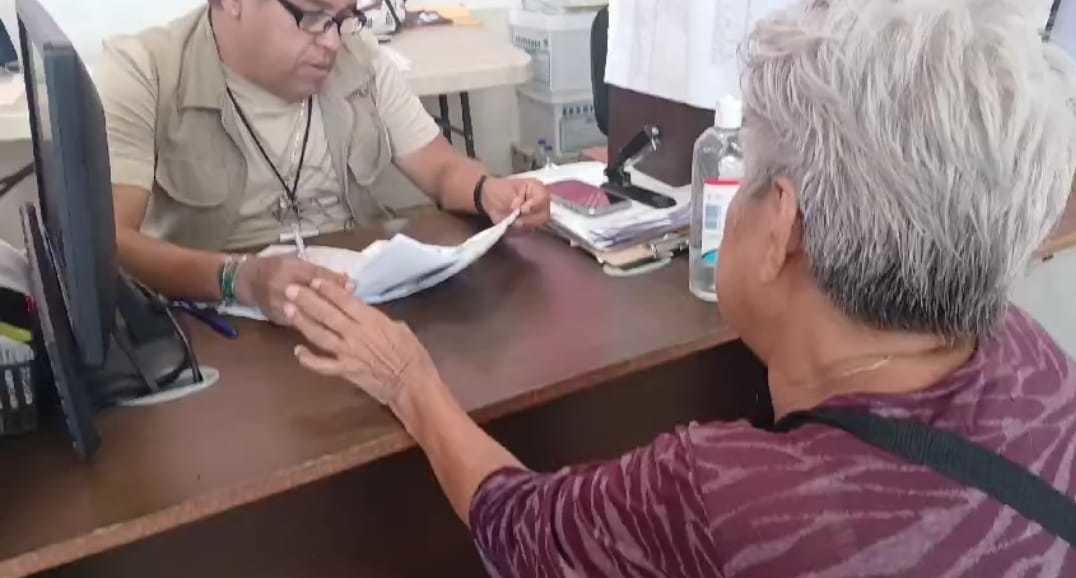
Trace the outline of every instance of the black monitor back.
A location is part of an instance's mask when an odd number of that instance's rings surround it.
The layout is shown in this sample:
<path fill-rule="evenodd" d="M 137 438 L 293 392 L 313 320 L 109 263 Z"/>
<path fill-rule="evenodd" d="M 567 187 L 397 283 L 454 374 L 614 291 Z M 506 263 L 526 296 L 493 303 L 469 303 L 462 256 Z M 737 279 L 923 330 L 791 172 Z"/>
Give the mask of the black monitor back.
<path fill-rule="evenodd" d="M 67 310 L 82 362 L 90 369 L 104 364 L 115 318 L 117 282 L 116 245 L 107 139 L 104 114 L 95 86 L 70 41 L 37 0 L 17 0 L 22 56 L 30 115 L 40 206 L 46 233 L 57 254 Z"/>

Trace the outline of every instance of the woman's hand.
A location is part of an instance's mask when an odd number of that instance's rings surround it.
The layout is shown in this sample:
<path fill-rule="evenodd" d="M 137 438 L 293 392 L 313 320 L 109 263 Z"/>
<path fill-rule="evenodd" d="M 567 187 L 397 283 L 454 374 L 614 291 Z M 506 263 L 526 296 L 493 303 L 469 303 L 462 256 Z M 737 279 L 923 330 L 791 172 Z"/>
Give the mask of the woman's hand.
<path fill-rule="evenodd" d="M 468 524 L 471 502 L 482 481 L 498 469 L 523 467 L 515 457 L 480 428 L 458 404 L 441 379 L 428 353 L 405 324 L 393 321 L 352 296 L 349 290 L 333 283 L 316 279 L 309 286 L 291 285 L 286 291 L 285 314 L 293 325 L 323 353 L 316 353 L 303 346 L 296 347 L 296 355 L 303 366 L 323 375 L 344 377 L 390 408 L 426 454 L 438 480 L 461 520 Z"/>
<path fill-rule="evenodd" d="M 347 288 L 316 278 L 309 286 L 292 285 L 285 290 L 288 301 L 284 308 L 285 317 L 320 351 L 316 353 L 304 346 L 298 346 L 294 352 L 302 365 L 319 374 L 345 378 L 382 403 L 393 408 L 405 389 L 441 384 L 441 379 L 428 353 L 405 323 L 394 321 L 355 298 Z"/>

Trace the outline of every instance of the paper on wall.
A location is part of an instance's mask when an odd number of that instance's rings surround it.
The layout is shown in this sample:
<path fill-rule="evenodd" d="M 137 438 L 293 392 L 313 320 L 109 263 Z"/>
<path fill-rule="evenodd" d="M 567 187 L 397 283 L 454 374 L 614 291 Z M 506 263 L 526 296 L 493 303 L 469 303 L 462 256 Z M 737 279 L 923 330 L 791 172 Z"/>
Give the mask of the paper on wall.
<path fill-rule="evenodd" d="M 721 96 L 728 94 L 740 97 L 738 50 L 740 45 L 755 22 L 775 10 L 793 4 L 793 0 L 717 0 L 704 2 L 659 0 L 619 0 L 609 5 L 609 43 L 606 73 L 606 82 L 620 87 L 711 110 Z"/>

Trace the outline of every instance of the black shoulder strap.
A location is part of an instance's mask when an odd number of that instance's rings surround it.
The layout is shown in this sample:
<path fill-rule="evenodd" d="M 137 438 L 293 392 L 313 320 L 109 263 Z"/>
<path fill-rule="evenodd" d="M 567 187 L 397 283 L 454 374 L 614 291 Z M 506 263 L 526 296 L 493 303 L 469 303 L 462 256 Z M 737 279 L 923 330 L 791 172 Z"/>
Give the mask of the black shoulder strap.
<path fill-rule="evenodd" d="M 778 428 L 785 430 L 792 429 L 806 422 L 820 423 L 841 429 L 869 444 L 918 465 L 924 465 L 946 477 L 982 491 L 1000 502 L 1009 506 L 1071 545 L 1076 547 L 1076 501 L 1066 496 L 1019 464 L 950 432 L 942 431 L 912 420 L 887 418 L 861 411 L 840 409 L 820 409 L 788 416 Z"/>

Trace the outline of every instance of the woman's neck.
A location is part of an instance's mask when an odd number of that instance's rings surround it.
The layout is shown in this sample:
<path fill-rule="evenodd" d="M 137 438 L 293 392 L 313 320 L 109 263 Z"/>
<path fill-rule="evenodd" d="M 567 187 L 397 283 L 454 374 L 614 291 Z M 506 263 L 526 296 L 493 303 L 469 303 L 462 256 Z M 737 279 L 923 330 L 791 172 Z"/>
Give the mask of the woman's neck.
<path fill-rule="evenodd" d="M 957 342 L 935 335 L 880 331 L 843 320 L 836 323 L 815 325 L 812 331 L 790 331 L 788 343 L 776 346 L 767 360 L 769 368 L 769 385 L 777 419 L 795 411 L 809 410 L 832 398 L 852 394 L 907 394 L 930 387 L 966 363 L 976 348 L 972 339 Z"/>

